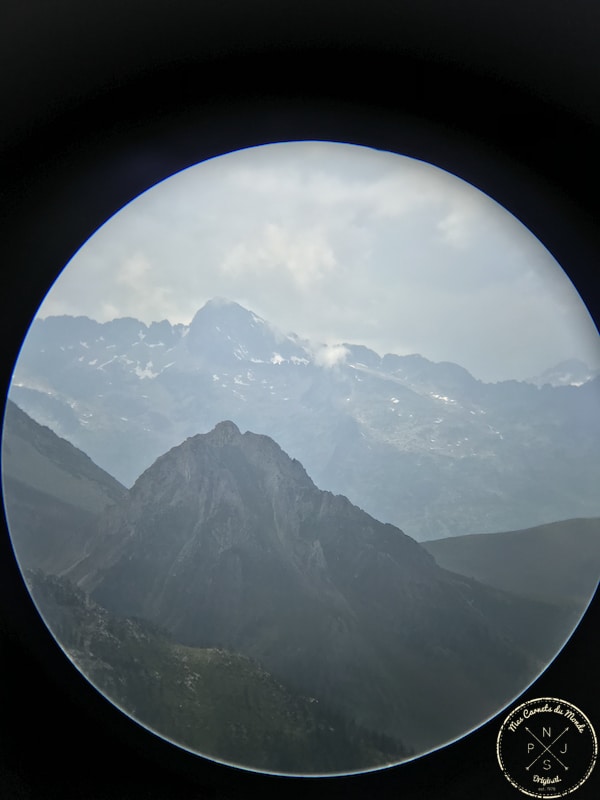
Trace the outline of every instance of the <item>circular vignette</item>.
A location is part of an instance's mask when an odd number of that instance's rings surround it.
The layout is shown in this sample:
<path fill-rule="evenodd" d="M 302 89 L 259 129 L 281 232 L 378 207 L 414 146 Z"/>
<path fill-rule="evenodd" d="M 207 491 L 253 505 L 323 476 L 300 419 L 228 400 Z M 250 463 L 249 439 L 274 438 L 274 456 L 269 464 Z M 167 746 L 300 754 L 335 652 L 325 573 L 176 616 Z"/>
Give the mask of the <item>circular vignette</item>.
<path fill-rule="evenodd" d="M 193 137 L 194 125 L 175 123 L 172 114 L 165 127 L 188 131 L 183 137 L 188 147 L 188 160 L 180 160 L 181 150 L 173 157 L 178 148 L 173 144 L 178 138 L 171 133 L 164 138 L 171 141 L 171 145 L 155 147 L 162 137 L 146 138 L 147 148 L 144 155 L 132 142 L 133 138 L 126 132 L 117 135 L 109 148 L 102 153 L 96 150 L 97 159 L 88 152 L 81 152 L 64 156 L 60 167 L 67 167 L 58 179 L 59 169 L 45 185 L 43 179 L 37 179 L 37 189 L 42 190 L 39 198 L 35 199 L 35 187 L 32 195 L 23 200 L 24 218 L 19 220 L 21 235 L 33 227 L 34 234 L 31 238 L 25 235 L 21 242 L 25 241 L 25 272 L 35 275 L 31 286 L 25 290 L 19 273 L 15 285 L 22 287 L 16 292 L 24 301 L 25 312 L 20 315 L 16 309 L 4 319 L 9 321 L 18 318 L 16 337 L 12 339 L 12 363 L 26 327 L 50 284 L 75 251 L 96 227 L 109 217 L 112 212 L 143 190 L 197 159 L 197 143 L 190 147 L 190 142 Z M 493 165 L 497 163 L 490 149 L 482 161 L 488 160 L 488 168 L 481 171 L 489 178 L 493 173 L 504 190 L 509 183 L 518 188 L 506 192 L 506 198 L 521 193 L 520 202 L 528 207 L 533 218 L 544 217 L 542 209 L 550 204 L 552 210 L 538 227 L 539 237 L 545 244 L 554 237 L 560 243 L 552 251 L 556 254 L 562 250 L 563 255 L 557 258 L 565 267 L 578 287 L 586 284 L 587 269 L 583 265 L 586 260 L 582 251 L 587 248 L 588 255 L 593 247 L 593 241 L 584 236 L 576 245 L 577 235 L 573 232 L 581 228 L 582 221 L 572 209 L 564 208 L 552 189 L 544 190 L 542 177 L 534 190 L 530 184 L 524 193 L 530 199 L 524 201 L 520 190 L 527 180 L 512 180 L 503 169 Z M 431 132 L 425 138 L 430 144 L 423 147 L 417 131 L 423 128 L 419 123 L 414 123 L 412 142 L 419 142 L 414 151 L 423 154 L 429 150 L 428 160 L 452 171 L 452 157 L 448 160 L 447 140 L 440 145 L 440 136 Z M 366 125 L 362 115 L 363 132 L 356 137 L 356 143 L 378 146 L 382 143 L 381 133 L 374 130 L 379 125 L 386 127 L 386 122 L 370 122 Z M 388 118 L 388 142 L 393 141 L 398 146 L 390 149 L 406 152 L 398 143 L 404 140 L 397 132 L 405 126 L 405 120 L 401 125 L 396 118 L 390 126 Z M 275 134 L 278 124 L 266 125 L 270 130 L 270 135 L 259 134 L 245 141 L 245 145 L 265 143 L 280 138 Z M 468 161 L 468 168 L 456 172 L 477 185 L 478 170 L 474 165 L 471 157 L 463 158 L 463 167 Z M 36 250 L 48 244 L 51 266 L 36 267 Z M 290 114 L 287 122 L 278 129 L 289 131 L 303 127 L 302 122 L 297 125 L 292 119 L 302 120 L 305 111 Z M 354 117 L 354 111 L 346 115 L 346 122 L 340 122 L 340 129 L 356 131 L 362 124 Z M 92 192 L 93 187 L 100 185 L 99 196 L 103 198 L 104 204 L 94 198 L 89 208 L 84 211 L 84 201 Z M 460 141 L 459 152 L 470 148 L 469 135 L 455 138 Z M 594 306 L 594 298 L 589 291 L 581 290 L 591 310 Z M 484 191 L 498 199 L 498 194 L 492 188 L 493 180 L 480 183 L 490 186 Z M 310 124 L 306 130 L 309 137 L 321 128 L 318 124 Z M 205 150 L 214 156 L 221 151 L 215 136 L 213 149 Z M 479 143 L 475 148 L 480 157 L 486 148 Z M 48 200 L 56 213 L 46 216 Z M 70 223 L 59 218 L 66 208 Z M 543 233 L 544 225 L 553 230 L 547 238 Z M 331 134 L 333 138 L 351 139 L 351 137 Z M 124 181 L 122 173 L 124 166 L 129 175 Z M 504 204 L 514 212 L 515 206 L 509 202 Z M 562 226 L 555 224 L 561 218 L 567 223 Z M 532 193 L 537 195 L 538 202 L 532 201 Z M 14 254 L 20 249 L 16 239 Z M 577 281 L 577 273 L 584 283 Z M 520 173 L 517 167 L 512 175 Z M 46 221 L 40 225 L 40 221 L 44 216 Z M 79 173 L 82 164 L 86 168 Z M 227 125 L 233 120 L 230 115 Z M 121 159 L 116 157 L 120 150 Z M 57 223 L 56 230 L 50 230 Z M 570 251 L 574 258 L 567 256 Z M 395 134 L 389 133 L 391 127 Z"/>
<path fill-rule="evenodd" d="M 252 767 L 251 765 L 247 764 L 242 764 L 239 766 L 242 766 L 247 769 L 251 769 Z M 373 769 L 377 769 L 381 767 L 378 766 L 374 766 Z M 336 773 L 338 772 L 334 773 L 336 775 L 343 774 L 341 773 Z M 218 755 L 215 754 L 215 758 L 218 759 Z M 433 749 L 437 749 L 437 746 L 436 748 Z M 427 752 L 429 751 L 424 751 Z M 421 754 L 420 752 L 419 755 Z"/>

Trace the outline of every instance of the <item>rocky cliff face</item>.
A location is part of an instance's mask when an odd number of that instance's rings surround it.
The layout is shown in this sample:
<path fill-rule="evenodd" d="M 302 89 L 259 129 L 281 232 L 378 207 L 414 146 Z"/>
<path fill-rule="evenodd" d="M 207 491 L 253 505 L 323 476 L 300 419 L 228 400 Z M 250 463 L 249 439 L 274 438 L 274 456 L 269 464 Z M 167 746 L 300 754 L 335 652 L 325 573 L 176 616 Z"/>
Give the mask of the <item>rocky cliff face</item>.
<path fill-rule="evenodd" d="M 392 525 L 380 523 L 342 497 L 318 490 L 299 462 L 291 459 L 269 437 L 241 432 L 232 422 L 222 422 L 211 433 L 192 437 L 160 458 L 139 478 L 124 501 L 106 511 L 94 550 L 68 575 L 110 612 L 145 617 L 167 628 L 180 643 L 193 646 L 224 647 L 255 659 L 292 690 L 329 701 L 348 718 L 369 729 L 398 738 L 419 752 L 437 746 L 481 722 L 519 692 L 542 666 L 527 644 L 530 627 L 543 621 L 545 609 L 485 588 L 476 582 L 442 570 L 421 546 Z"/>

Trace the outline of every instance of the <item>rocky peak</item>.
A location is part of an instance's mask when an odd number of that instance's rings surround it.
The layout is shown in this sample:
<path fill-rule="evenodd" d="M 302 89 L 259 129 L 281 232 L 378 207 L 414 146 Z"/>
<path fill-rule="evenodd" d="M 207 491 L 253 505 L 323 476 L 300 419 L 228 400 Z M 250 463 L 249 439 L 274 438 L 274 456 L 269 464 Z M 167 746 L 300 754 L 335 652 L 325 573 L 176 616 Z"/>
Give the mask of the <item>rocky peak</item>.
<path fill-rule="evenodd" d="M 224 420 L 226 421 L 219 422 L 211 432 L 206 435 L 209 442 L 215 446 L 221 446 L 232 443 L 241 436 L 240 430 L 235 423 L 229 420 Z"/>
<path fill-rule="evenodd" d="M 342 496 L 318 490 L 298 462 L 293 460 L 269 437 L 241 431 L 228 419 L 208 433 L 191 438 L 162 456 L 141 478 L 100 528 L 94 549 L 66 575 L 111 613 L 145 618 L 167 629 L 179 643 L 204 647 L 223 647 L 256 659 L 279 680 L 310 697 L 326 697 L 342 712 L 368 728 L 403 738 L 410 735 L 416 747 L 426 749 L 447 740 L 498 709 L 501 700 L 515 695 L 513 677 L 503 686 L 504 674 L 530 668 L 520 651 L 506 644 L 510 635 L 504 624 L 503 601 L 471 581 L 440 569 L 429 553 L 397 528 L 377 521 Z M 431 697 L 431 708 L 441 709 L 433 724 L 422 720 L 422 696 Z M 499 622 L 499 635 L 491 636 L 482 613 L 488 608 L 489 619 Z M 449 654 L 443 664 L 445 681 L 439 682 L 440 654 Z M 472 695 L 481 680 L 484 684 L 479 698 Z M 456 714 L 447 714 L 450 701 Z"/>
<path fill-rule="evenodd" d="M 197 311 L 192 320 L 189 327 L 189 335 L 194 339 L 209 337 L 218 339 L 230 336 L 237 340 L 240 335 L 247 334 L 258 326 L 263 327 L 267 324 L 250 311 L 235 302 L 219 298 L 213 298 Z"/>
<path fill-rule="evenodd" d="M 203 324 L 208 321 L 218 317 L 222 319 L 232 319 L 236 318 L 250 317 L 250 312 L 243 308 L 237 303 L 223 298 L 215 297 L 204 304 L 195 314 L 190 325 L 190 329 Z"/>
<path fill-rule="evenodd" d="M 216 298 L 209 301 L 197 312 L 189 326 L 188 334 L 185 339 L 185 346 L 192 354 L 205 356 L 209 351 L 212 363 L 218 365 L 238 365 L 242 362 L 280 364 L 293 358 L 304 359 L 308 356 L 303 347 L 291 337 L 283 334 L 263 319 L 235 302 Z"/>

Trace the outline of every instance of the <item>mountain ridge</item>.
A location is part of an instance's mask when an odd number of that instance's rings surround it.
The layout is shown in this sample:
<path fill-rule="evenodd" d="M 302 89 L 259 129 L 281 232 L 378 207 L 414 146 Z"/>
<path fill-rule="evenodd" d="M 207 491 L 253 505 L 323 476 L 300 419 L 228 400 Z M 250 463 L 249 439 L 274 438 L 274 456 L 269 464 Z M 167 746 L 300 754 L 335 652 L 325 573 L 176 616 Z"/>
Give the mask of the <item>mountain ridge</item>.
<path fill-rule="evenodd" d="M 132 316 L 117 317 L 103 322 L 87 315 L 55 314 L 35 317 L 34 323 L 62 323 L 68 320 L 81 321 L 90 330 L 98 330 L 106 326 L 118 326 L 125 324 L 138 327 L 145 337 L 149 331 L 160 329 L 164 331 L 169 329 L 183 333 L 197 326 L 207 312 L 217 312 L 223 309 L 235 310 L 250 318 L 255 322 L 265 325 L 280 338 L 305 343 L 313 349 L 317 347 L 338 347 L 353 348 L 372 358 L 382 362 L 390 359 L 413 360 L 424 364 L 457 368 L 474 381 L 493 385 L 499 383 L 514 382 L 530 384 L 542 388 L 544 376 L 552 377 L 561 370 L 572 369 L 585 373 L 584 383 L 598 377 L 598 370 L 590 368 L 587 363 L 576 357 L 562 360 L 547 367 L 536 375 L 528 378 L 507 378 L 485 381 L 476 377 L 472 372 L 455 361 L 444 359 L 436 361 L 417 353 L 398 354 L 390 351 L 378 351 L 359 343 L 345 340 L 332 344 L 327 344 L 301 337 L 292 332 L 284 333 L 267 321 L 235 301 L 223 296 L 215 296 L 206 301 L 195 313 L 189 323 L 172 323 L 166 318 L 147 323 Z M 561 386 L 568 385 L 580 386 L 580 383 L 568 384 L 564 375 L 564 380 L 559 380 L 554 384 L 548 380 L 549 385 Z"/>
<path fill-rule="evenodd" d="M 600 576 L 600 518 L 582 518 L 559 521 L 525 530 L 511 531 L 494 534 L 472 534 L 468 536 L 422 543 L 424 548 L 433 555 L 441 566 L 452 571 L 472 577 L 488 585 L 521 595 L 557 604 L 572 604 L 580 612 L 592 597 Z"/>
<path fill-rule="evenodd" d="M 360 344 L 316 347 L 294 335 L 277 332 L 269 323 L 236 303 L 208 304 L 195 315 L 194 335 L 189 326 L 156 323 L 149 327 L 132 319 L 99 324 L 67 317 L 36 320 L 24 344 L 9 395 L 30 415 L 89 454 L 94 461 L 129 487 L 157 457 L 189 436 L 208 431 L 226 417 L 242 428 L 270 436 L 301 462 L 319 486 L 347 497 L 377 518 L 393 523 L 420 540 L 472 533 L 523 528 L 563 518 L 600 515 L 597 487 L 600 476 L 600 377 L 578 386 L 541 386 L 511 380 L 490 385 L 477 380 L 464 368 L 446 361 L 436 364 L 420 356 L 380 355 Z"/>

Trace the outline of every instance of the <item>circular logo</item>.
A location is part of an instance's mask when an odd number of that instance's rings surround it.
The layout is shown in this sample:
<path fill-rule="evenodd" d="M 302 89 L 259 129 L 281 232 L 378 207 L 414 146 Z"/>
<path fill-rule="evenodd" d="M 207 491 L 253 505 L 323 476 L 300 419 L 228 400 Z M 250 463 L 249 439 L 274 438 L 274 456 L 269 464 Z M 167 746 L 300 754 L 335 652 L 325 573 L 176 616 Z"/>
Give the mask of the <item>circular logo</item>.
<path fill-rule="evenodd" d="M 544 697 L 530 700 L 518 706 L 506 717 L 499 731 L 497 742 L 497 756 L 501 769 L 510 783 L 524 794 L 539 798 L 560 798 L 576 790 L 587 780 L 595 764 L 598 749 L 596 735 L 588 718 L 575 706 L 561 699 Z"/>

